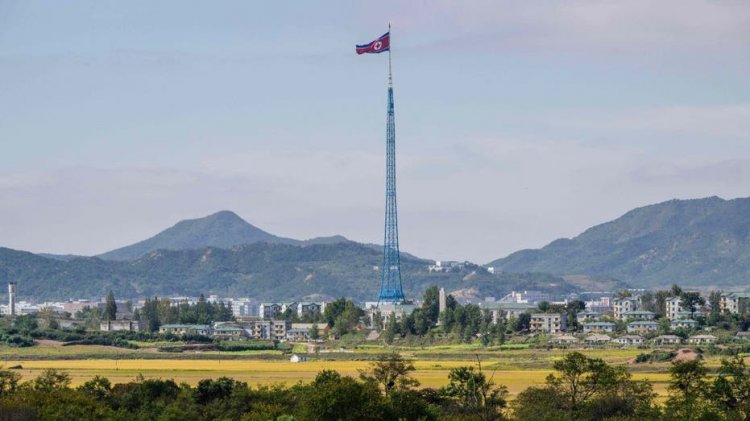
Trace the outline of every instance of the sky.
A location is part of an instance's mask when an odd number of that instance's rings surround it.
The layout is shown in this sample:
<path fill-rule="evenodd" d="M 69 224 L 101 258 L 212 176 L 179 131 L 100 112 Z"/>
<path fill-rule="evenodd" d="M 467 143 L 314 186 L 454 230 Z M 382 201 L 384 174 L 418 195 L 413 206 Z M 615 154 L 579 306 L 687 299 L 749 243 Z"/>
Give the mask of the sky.
<path fill-rule="evenodd" d="M 520 249 L 540 247 L 557 238 L 575 236 L 587 228 L 618 217 L 633 208 L 667 200 L 717 196 L 727 198 L 750 197 L 750 2 L 742 0 L 516 1 L 352 1 L 302 2 L 234 1 L 70 1 L 0 0 L 0 246 L 36 252 L 94 255 L 144 239 L 179 221 L 229 209 L 272 234 L 300 239 L 339 234 L 360 242 L 383 242 L 387 55 L 356 56 L 353 45 L 377 39 L 391 21 L 396 125 L 400 249 L 425 258 L 487 262 Z"/>

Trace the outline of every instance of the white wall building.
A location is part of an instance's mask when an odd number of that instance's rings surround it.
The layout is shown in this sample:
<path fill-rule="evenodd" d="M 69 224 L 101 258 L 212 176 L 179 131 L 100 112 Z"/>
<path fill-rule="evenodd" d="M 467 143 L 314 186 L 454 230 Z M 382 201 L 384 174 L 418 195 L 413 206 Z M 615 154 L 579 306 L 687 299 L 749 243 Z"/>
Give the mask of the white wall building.
<path fill-rule="evenodd" d="M 231 302 L 233 316 L 238 317 L 249 317 L 257 315 L 254 310 L 256 305 L 255 301 L 248 298 L 241 298 L 237 299 L 233 299 Z"/>
<path fill-rule="evenodd" d="M 666 299 L 665 303 L 666 309 L 666 317 L 671 320 L 675 320 L 678 319 L 678 314 L 684 311 L 681 305 L 681 301 L 680 297 L 671 297 Z"/>

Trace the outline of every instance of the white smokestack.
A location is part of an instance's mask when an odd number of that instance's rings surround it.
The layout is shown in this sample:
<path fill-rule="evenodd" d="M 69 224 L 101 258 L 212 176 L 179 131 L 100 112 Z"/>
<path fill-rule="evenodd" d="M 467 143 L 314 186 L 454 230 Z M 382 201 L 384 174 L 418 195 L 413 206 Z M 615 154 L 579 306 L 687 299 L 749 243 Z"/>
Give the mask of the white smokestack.
<path fill-rule="evenodd" d="M 10 315 L 16 315 L 16 289 L 17 285 L 16 282 L 9 282 L 8 287 L 8 293 L 9 299 L 8 310 Z"/>

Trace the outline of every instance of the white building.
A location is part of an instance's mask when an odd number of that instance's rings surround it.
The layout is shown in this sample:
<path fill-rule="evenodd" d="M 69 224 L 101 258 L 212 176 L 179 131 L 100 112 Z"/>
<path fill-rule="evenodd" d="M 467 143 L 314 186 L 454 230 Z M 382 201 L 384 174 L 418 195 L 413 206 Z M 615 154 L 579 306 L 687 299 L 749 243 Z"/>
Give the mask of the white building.
<path fill-rule="evenodd" d="M 536 307 L 530 304 L 495 301 L 497 302 L 486 303 L 482 303 L 482 308 L 486 310 L 491 314 L 493 323 L 497 324 L 499 323 L 506 322 L 512 318 L 517 319 L 521 314 L 532 312 Z"/>
<path fill-rule="evenodd" d="M 683 341 L 682 340 L 681 338 L 675 335 L 663 335 L 655 337 L 654 339 L 654 343 L 658 345 L 666 345 L 679 344 Z"/>
<path fill-rule="evenodd" d="M 688 343 L 693 344 L 710 344 L 716 342 L 718 338 L 712 335 L 695 335 L 688 338 Z"/>
<path fill-rule="evenodd" d="M 614 339 L 614 343 L 615 342 L 622 345 L 639 345 L 643 344 L 644 340 L 643 337 L 636 335 L 625 335 Z"/>
<path fill-rule="evenodd" d="M 682 306 L 680 297 L 671 297 L 666 299 L 665 303 L 666 309 L 666 317 L 671 320 L 675 320 L 679 318 L 677 313 L 681 313 L 684 311 Z"/>
<path fill-rule="evenodd" d="M 590 312 L 606 313 L 612 310 L 612 299 L 608 296 L 604 296 L 596 300 L 590 300 L 585 302 L 586 310 Z"/>
<path fill-rule="evenodd" d="M 617 320 L 625 320 L 624 314 L 630 312 L 636 311 L 638 308 L 638 299 L 631 297 L 625 297 L 623 298 L 617 298 L 613 300 L 613 308 L 614 318 Z"/>
<path fill-rule="evenodd" d="M 734 314 L 744 313 L 748 311 L 750 300 L 750 292 L 730 292 L 721 294 L 720 307 L 722 312 Z"/>
<path fill-rule="evenodd" d="M 270 319 L 274 318 L 283 313 L 282 304 L 276 303 L 260 303 L 259 309 L 258 316 L 265 319 Z"/>
<path fill-rule="evenodd" d="M 232 311 L 233 316 L 238 317 L 248 317 L 255 316 L 254 311 L 255 305 L 255 301 L 248 298 L 242 298 L 238 299 L 234 299 L 231 301 Z"/>
<path fill-rule="evenodd" d="M 540 291 L 529 290 L 527 291 L 519 292 L 513 291 L 505 296 L 499 300 L 501 302 L 530 304 L 535 305 L 543 301 L 552 301 L 552 297 L 550 294 L 544 293 Z"/>
<path fill-rule="evenodd" d="M 697 328 L 699 324 L 696 320 L 688 319 L 676 319 L 671 321 L 669 326 L 673 329 L 683 328 L 686 329 L 693 329 Z"/>
<path fill-rule="evenodd" d="M 573 344 L 578 342 L 579 341 L 576 337 L 569 335 L 561 335 L 550 338 L 548 342 L 552 343 L 563 344 Z"/>
<path fill-rule="evenodd" d="M 296 310 L 298 317 L 302 318 L 304 316 L 310 314 L 321 314 L 324 312 L 326 303 L 324 302 L 300 302 L 296 304 Z"/>
<path fill-rule="evenodd" d="M 648 311 L 634 310 L 636 311 L 630 311 L 622 313 L 623 320 L 655 320 L 655 313 Z"/>
<path fill-rule="evenodd" d="M 245 329 L 250 337 L 254 339 L 286 340 L 287 331 L 292 327 L 291 322 L 284 320 L 248 320 L 243 322 L 239 325 Z"/>
<path fill-rule="evenodd" d="M 598 312 L 586 311 L 582 311 L 577 313 L 576 317 L 579 324 L 583 324 L 589 322 L 596 322 L 601 321 L 602 314 Z"/>
<path fill-rule="evenodd" d="M 590 333 L 597 332 L 595 333 L 607 332 L 609 333 L 614 332 L 615 324 L 610 322 L 591 322 L 583 324 L 583 333 Z"/>
<path fill-rule="evenodd" d="M 653 332 L 658 330 L 659 324 L 654 321 L 634 321 L 627 324 L 627 333 L 636 333 Z"/>
<path fill-rule="evenodd" d="M 141 332 L 145 330 L 145 323 L 142 321 L 127 320 L 121 319 L 120 320 L 102 321 L 100 324 L 100 331 L 120 331 Z"/>
<path fill-rule="evenodd" d="M 602 334 L 593 334 L 591 335 L 590 335 L 585 338 L 585 342 L 591 344 L 601 344 L 606 343 L 611 341 L 612 339 L 610 336 Z"/>
<path fill-rule="evenodd" d="M 159 333 L 165 334 L 167 333 L 177 335 L 193 334 L 198 335 L 206 336 L 210 335 L 212 330 L 210 325 L 194 324 L 167 324 L 160 326 Z"/>
<path fill-rule="evenodd" d="M 530 331 L 534 333 L 557 334 L 566 331 L 566 318 L 564 314 L 556 313 L 539 313 L 537 314 L 532 314 L 530 321 Z"/>

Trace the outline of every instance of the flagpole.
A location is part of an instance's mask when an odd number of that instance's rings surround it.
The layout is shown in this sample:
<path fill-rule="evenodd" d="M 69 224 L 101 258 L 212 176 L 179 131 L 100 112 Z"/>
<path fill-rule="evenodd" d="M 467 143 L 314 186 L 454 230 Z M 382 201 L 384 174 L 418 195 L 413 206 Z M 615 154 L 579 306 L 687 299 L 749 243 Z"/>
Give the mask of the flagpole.
<path fill-rule="evenodd" d="M 391 25 L 389 21 L 388 27 L 389 26 L 388 30 L 389 36 L 389 48 L 388 52 L 389 54 L 389 58 L 388 65 L 389 63 L 388 70 L 389 70 L 388 83 L 389 88 L 392 87 L 392 77 L 391 56 L 391 51 L 392 47 L 391 42 L 392 38 L 390 35 L 391 29 Z"/>

